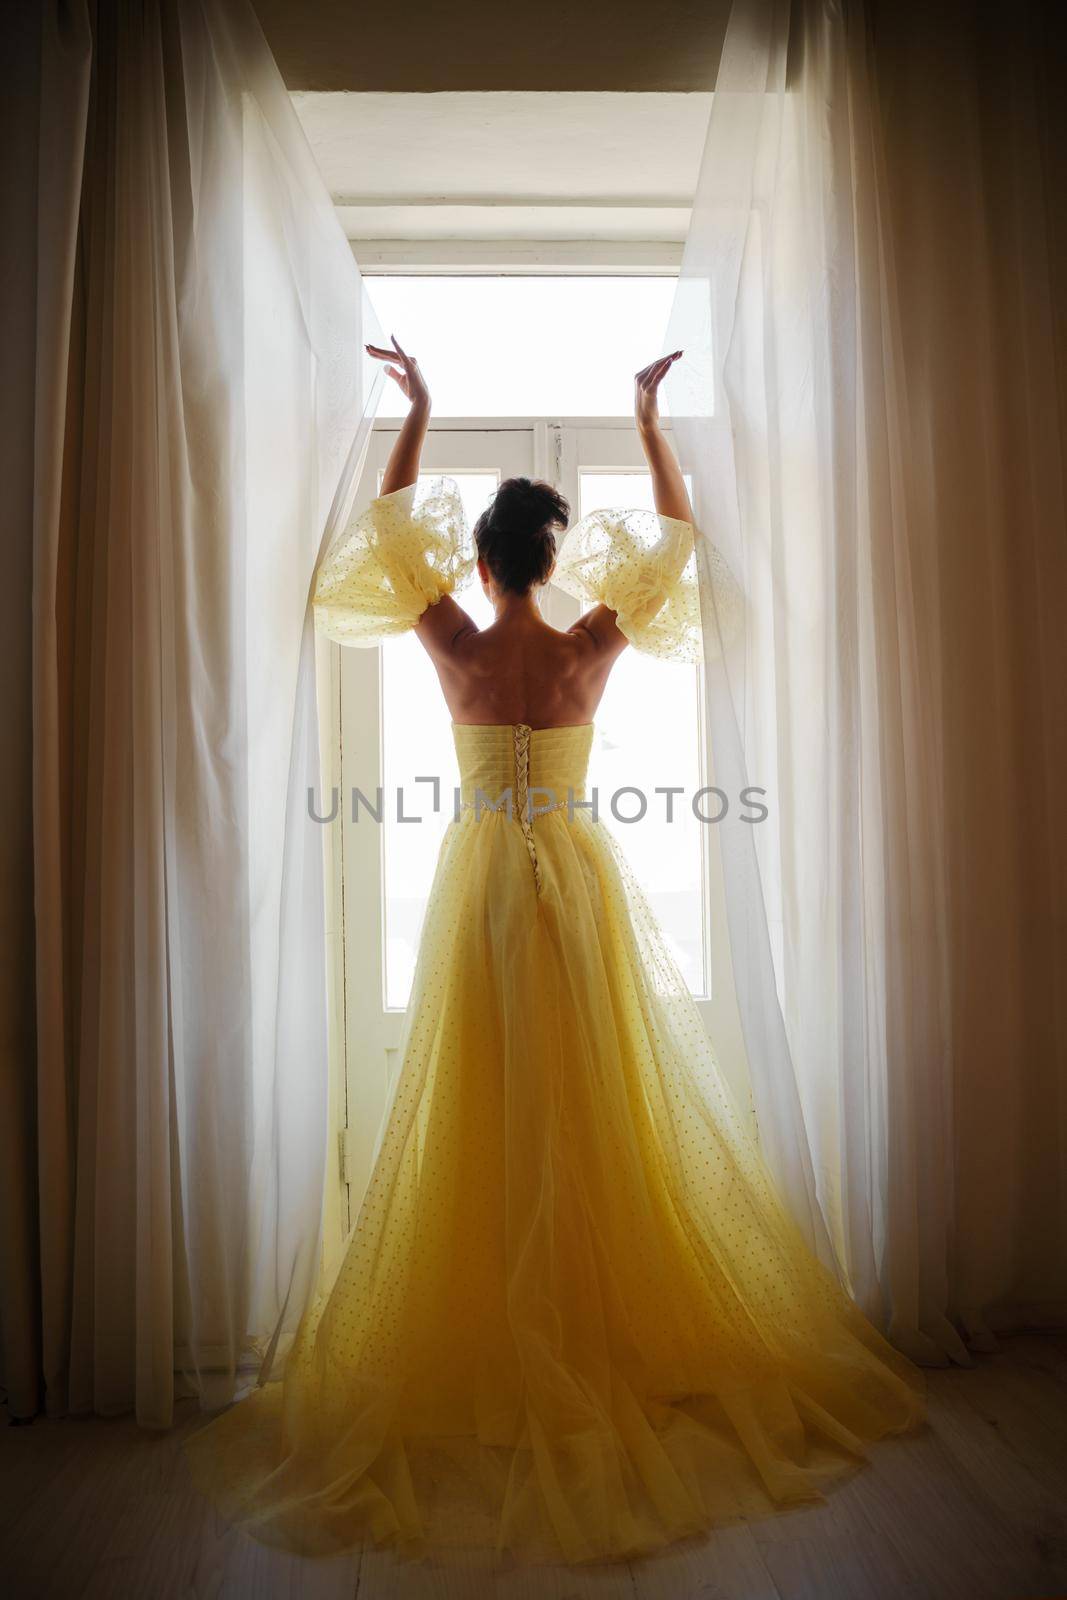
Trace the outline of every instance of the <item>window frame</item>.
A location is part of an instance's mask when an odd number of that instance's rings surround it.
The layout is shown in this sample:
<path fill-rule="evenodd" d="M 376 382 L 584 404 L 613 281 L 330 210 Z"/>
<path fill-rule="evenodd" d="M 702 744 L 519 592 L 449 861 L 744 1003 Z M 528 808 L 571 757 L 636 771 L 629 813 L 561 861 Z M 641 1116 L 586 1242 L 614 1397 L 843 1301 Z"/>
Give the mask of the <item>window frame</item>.
<path fill-rule="evenodd" d="M 353 1224 L 370 1171 L 384 1104 L 393 1081 L 408 1011 L 386 1006 L 383 945 L 384 903 L 384 829 L 351 826 L 349 796 L 354 785 L 372 796 L 384 767 L 380 650 L 346 651 L 331 644 L 321 702 L 330 709 L 324 767 L 338 784 L 340 834 L 330 849 L 327 935 L 330 959 L 331 1029 L 337 1040 L 330 1057 L 340 1078 L 334 1098 L 342 1196 L 339 1221 L 343 1234 Z M 632 417 L 435 417 L 430 431 L 435 440 L 453 434 L 475 437 L 504 433 L 530 436 L 533 473 L 559 486 L 578 513 L 581 471 L 636 470 Z M 745 1059 L 729 966 L 722 870 L 714 828 L 708 827 L 702 851 L 702 906 L 708 995 L 693 997 L 730 1078 L 730 1058 Z M 364 501 L 369 476 L 379 471 L 402 422 L 385 417 L 374 424 L 359 496 Z M 348 975 L 362 971 L 380 992 L 381 1010 L 368 1031 L 367 1017 L 357 1029 Z M 578 602 L 551 586 L 543 609 L 555 626 L 567 627 L 582 611 Z M 700 782 L 713 784 L 702 688 L 697 697 Z M 372 918 L 354 916 L 353 883 L 378 895 Z M 369 1053 L 384 1052 L 389 1063 L 387 1083 L 365 1070 Z M 356 751 L 345 732 L 359 725 L 376 730 Z M 589 459 L 588 450 L 608 451 L 612 459 Z M 365 989 L 359 1009 L 372 1005 Z"/>

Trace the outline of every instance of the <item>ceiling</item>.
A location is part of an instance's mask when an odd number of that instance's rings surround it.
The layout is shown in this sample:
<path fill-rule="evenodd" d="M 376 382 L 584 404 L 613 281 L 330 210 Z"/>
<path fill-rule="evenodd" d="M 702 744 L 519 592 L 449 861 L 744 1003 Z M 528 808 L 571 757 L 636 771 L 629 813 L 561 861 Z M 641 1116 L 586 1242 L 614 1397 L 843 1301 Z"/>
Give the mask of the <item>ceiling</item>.
<path fill-rule="evenodd" d="M 509 4 L 504 0 L 463 0 L 462 5 L 444 6 L 437 0 L 394 0 L 389 4 L 365 6 L 354 0 L 254 0 L 261 25 L 290 90 L 431 93 L 462 90 L 706 92 L 713 86 L 731 0 L 571 0 L 542 0 L 537 7 Z"/>
<path fill-rule="evenodd" d="M 292 98 L 349 238 L 361 241 L 575 241 L 677 243 L 684 239 L 712 101 L 710 94 L 612 93 L 440 93 L 434 95 L 300 92 Z"/>
<path fill-rule="evenodd" d="M 437 266 L 530 264 L 532 270 L 584 270 L 597 262 L 623 270 L 672 270 L 686 234 L 730 0 L 543 0 L 537 9 L 476 0 L 452 8 L 415 0 L 364 8 L 349 0 L 254 0 L 263 27 L 357 256 L 364 265 L 389 270 L 433 270 Z"/>

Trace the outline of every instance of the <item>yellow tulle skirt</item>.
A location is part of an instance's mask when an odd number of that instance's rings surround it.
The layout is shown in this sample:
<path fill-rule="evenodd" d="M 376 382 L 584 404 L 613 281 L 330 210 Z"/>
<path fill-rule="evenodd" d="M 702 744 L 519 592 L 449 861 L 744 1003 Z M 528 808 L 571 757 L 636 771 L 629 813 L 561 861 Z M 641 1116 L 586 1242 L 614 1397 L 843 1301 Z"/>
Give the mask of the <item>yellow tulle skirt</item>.
<path fill-rule="evenodd" d="M 305 1316 L 282 1383 L 259 1389 L 201 1430 L 187 1444 L 196 1480 L 233 1520 L 263 1541 L 318 1555 L 369 1541 L 394 1543 L 415 1554 L 450 1545 L 487 1546 L 540 1562 L 635 1556 L 707 1527 L 820 1498 L 826 1485 L 861 1462 L 870 1441 L 915 1427 L 924 1415 L 922 1375 L 881 1337 L 809 1251 L 785 1210 L 717 1067 L 698 1012 L 609 833 L 587 813 L 559 807 L 530 821 L 469 806 L 447 832 L 428 906 L 402 1064 L 381 1135 L 372 1180 L 339 1268 Z M 460 728 L 456 734 L 466 798 L 514 781 L 582 792 L 590 729 Z"/>

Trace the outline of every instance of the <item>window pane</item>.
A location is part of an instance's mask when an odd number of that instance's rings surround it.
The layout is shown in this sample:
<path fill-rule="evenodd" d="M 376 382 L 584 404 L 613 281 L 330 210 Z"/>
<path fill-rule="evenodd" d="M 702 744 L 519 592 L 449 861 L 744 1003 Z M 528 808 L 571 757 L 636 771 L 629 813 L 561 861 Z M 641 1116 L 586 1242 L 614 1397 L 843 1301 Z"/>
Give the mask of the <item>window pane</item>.
<path fill-rule="evenodd" d="M 412 632 L 389 640 L 382 647 L 382 699 L 384 818 L 382 831 L 384 900 L 385 1006 L 403 1009 L 408 1003 L 424 910 L 443 832 L 452 815 L 453 791 L 459 779 L 450 725 L 434 667 Z M 442 468 L 422 479 L 446 473 L 456 481 L 471 528 L 500 482 L 497 470 L 459 471 Z M 481 626 L 487 626 L 494 617 L 479 584 L 473 582 L 456 598 Z M 420 776 L 440 778 L 440 810 L 433 812 L 433 787 L 413 781 Z M 403 791 L 405 815 L 422 817 L 420 822 L 398 821 L 396 789 Z"/>
<path fill-rule="evenodd" d="M 617 835 L 662 927 L 679 967 L 694 994 L 706 993 L 701 826 L 692 815 L 691 798 L 700 783 L 697 668 L 655 661 L 628 649 L 616 665 L 597 716 L 591 780 L 600 791 L 601 819 Z M 384 900 L 385 1004 L 402 1010 L 408 1003 L 426 900 L 443 832 L 450 818 L 458 775 L 448 714 L 419 715 L 415 707 L 440 708 L 440 690 L 432 663 L 412 633 L 387 641 L 382 650 L 382 697 L 384 824 L 382 831 Z M 581 472 L 579 514 L 602 508 L 652 508 L 651 484 L 646 472 Z M 458 486 L 471 527 L 500 482 L 498 472 L 449 470 Z M 642 821 L 626 824 L 612 816 L 609 803 L 615 789 L 636 786 L 648 797 L 648 810 Z M 491 607 L 476 582 L 463 591 L 459 600 L 482 627 L 493 621 Z M 686 791 L 675 799 L 673 822 L 666 822 L 666 797 L 653 791 L 669 784 Z M 420 775 L 440 779 L 440 808 L 434 813 L 432 786 L 414 782 Z M 636 796 L 623 796 L 618 807 L 627 816 L 637 808 Z M 404 794 L 404 815 L 421 821 L 399 821 L 396 789 Z"/>
<path fill-rule="evenodd" d="M 426 277 L 374 277 L 364 280 L 387 338 L 392 332 L 417 358 L 432 390 L 435 416 L 626 416 L 633 410 L 633 374 L 660 354 L 677 280 L 672 277 Z M 393 383 L 387 382 L 378 416 L 403 416 L 407 406 Z"/>
<path fill-rule="evenodd" d="M 703 827 L 693 816 L 692 797 L 700 785 L 698 669 L 692 665 L 659 661 L 626 649 L 614 669 L 597 715 L 591 779 L 598 789 L 601 819 L 618 838 L 662 928 L 674 956 L 691 990 L 700 997 L 706 994 Z M 600 472 L 583 470 L 580 475 L 580 515 L 599 509 L 654 509 L 651 481 L 647 472 Z M 626 786 L 638 788 L 648 800 L 643 819 L 625 824 L 610 814 L 612 792 Z M 653 791 L 666 786 L 682 787 L 684 794 L 674 797 L 672 822 L 667 821 L 667 797 Z M 619 811 L 631 817 L 641 809 L 636 795 L 622 796 Z"/>

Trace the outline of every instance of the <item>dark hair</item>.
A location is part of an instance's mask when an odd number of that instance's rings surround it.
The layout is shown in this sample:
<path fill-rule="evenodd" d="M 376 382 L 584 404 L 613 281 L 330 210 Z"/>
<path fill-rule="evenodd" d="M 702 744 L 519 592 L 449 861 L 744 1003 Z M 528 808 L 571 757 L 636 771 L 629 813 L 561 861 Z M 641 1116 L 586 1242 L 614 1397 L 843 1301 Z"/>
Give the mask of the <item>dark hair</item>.
<path fill-rule="evenodd" d="M 478 553 L 500 590 L 524 595 L 534 586 L 545 582 L 555 560 L 556 550 L 555 529 L 566 529 L 570 515 L 570 506 L 564 496 L 546 482 L 519 477 L 506 480 L 499 487 L 490 505 L 474 526 L 474 538 Z"/>

